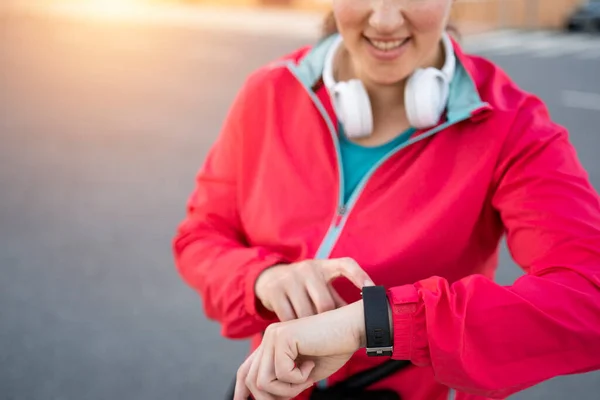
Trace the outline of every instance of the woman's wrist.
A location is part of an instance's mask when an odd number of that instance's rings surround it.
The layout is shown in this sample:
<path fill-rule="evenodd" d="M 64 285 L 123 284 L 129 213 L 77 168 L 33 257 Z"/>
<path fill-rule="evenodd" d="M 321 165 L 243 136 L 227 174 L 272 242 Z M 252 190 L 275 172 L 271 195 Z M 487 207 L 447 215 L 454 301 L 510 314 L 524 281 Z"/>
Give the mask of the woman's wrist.
<path fill-rule="evenodd" d="M 353 326 L 353 334 L 356 340 L 356 344 L 357 350 L 366 347 L 366 329 L 364 312 L 363 299 L 348 306 L 353 308 L 353 312 L 355 316 L 351 319 L 356 322 Z"/>

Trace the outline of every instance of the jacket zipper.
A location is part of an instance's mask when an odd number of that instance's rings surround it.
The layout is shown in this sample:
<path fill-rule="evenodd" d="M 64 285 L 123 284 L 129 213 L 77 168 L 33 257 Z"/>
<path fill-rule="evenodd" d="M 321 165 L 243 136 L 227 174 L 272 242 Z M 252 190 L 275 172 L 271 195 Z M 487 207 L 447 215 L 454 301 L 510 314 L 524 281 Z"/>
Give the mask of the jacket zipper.
<path fill-rule="evenodd" d="M 346 207 L 344 206 L 338 206 L 336 215 L 334 223 L 334 226 L 337 227 L 340 225 L 343 218 L 346 212 Z"/>

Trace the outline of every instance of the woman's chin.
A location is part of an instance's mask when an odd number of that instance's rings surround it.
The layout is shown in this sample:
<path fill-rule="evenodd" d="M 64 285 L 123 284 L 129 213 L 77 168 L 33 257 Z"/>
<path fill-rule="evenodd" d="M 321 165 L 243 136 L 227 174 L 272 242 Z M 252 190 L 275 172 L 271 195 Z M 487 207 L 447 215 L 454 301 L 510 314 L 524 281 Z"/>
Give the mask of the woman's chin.
<path fill-rule="evenodd" d="M 368 74 L 368 80 L 373 84 L 379 86 L 396 86 L 402 83 L 407 79 L 408 75 L 406 74 L 401 74 L 395 73 L 397 74 L 384 73 L 381 72 L 377 73 Z"/>

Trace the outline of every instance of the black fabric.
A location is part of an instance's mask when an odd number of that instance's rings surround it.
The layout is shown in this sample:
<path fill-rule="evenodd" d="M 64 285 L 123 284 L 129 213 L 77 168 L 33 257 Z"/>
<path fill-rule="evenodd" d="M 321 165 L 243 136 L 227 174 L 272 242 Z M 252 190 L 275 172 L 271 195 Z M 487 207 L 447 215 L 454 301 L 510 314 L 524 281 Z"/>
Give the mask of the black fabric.
<path fill-rule="evenodd" d="M 368 390 L 367 388 L 377 382 L 391 375 L 412 365 L 409 361 L 393 360 L 389 360 L 375 367 L 358 373 L 338 383 L 333 386 L 322 389 L 318 388 L 313 389 L 310 400 L 397 400 L 401 400 L 401 398 L 396 392 L 388 390 Z M 235 378 L 226 399 L 227 400 L 233 400 L 235 385 Z M 253 400 L 250 396 L 247 400 Z"/>
<path fill-rule="evenodd" d="M 401 400 L 401 398 L 396 392 L 389 390 L 379 390 L 363 391 L 350 394 L 341 394 L 337 395 L 326 392 L 322 392 L 317 389 L 311 394 L 310 400 Z"/>

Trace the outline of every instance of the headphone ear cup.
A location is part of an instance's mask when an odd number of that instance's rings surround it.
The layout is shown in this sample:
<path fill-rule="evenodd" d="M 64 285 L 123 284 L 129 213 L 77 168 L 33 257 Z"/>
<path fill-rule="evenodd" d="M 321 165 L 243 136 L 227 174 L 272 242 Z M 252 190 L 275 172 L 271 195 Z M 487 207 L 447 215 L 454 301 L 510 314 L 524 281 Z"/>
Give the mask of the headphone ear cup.
<path fill-rule="evenodd" d="M 448 84 L 447 80 L 442 72 L 434 68 L 418 69 L 411 77 L 407 83 L 405 94 L 405 106 L 410 125 L 418 129 L 424 129 L 434 126 L 438 123 L 447 101 L 448 93 Z"/>
<path fill-rule="evenodd" d="M 360 80 L 349 80 L 351 81 L 341 82 L 336 85 L 335 96 L 334 102 L 338 118 L 344 126 L 345 133 L 348 137 L 355 138 L 365 137 L 371 134 L 373 129 L 373 120 L 370 100 L 367 92 L 364 86 Z"/>

